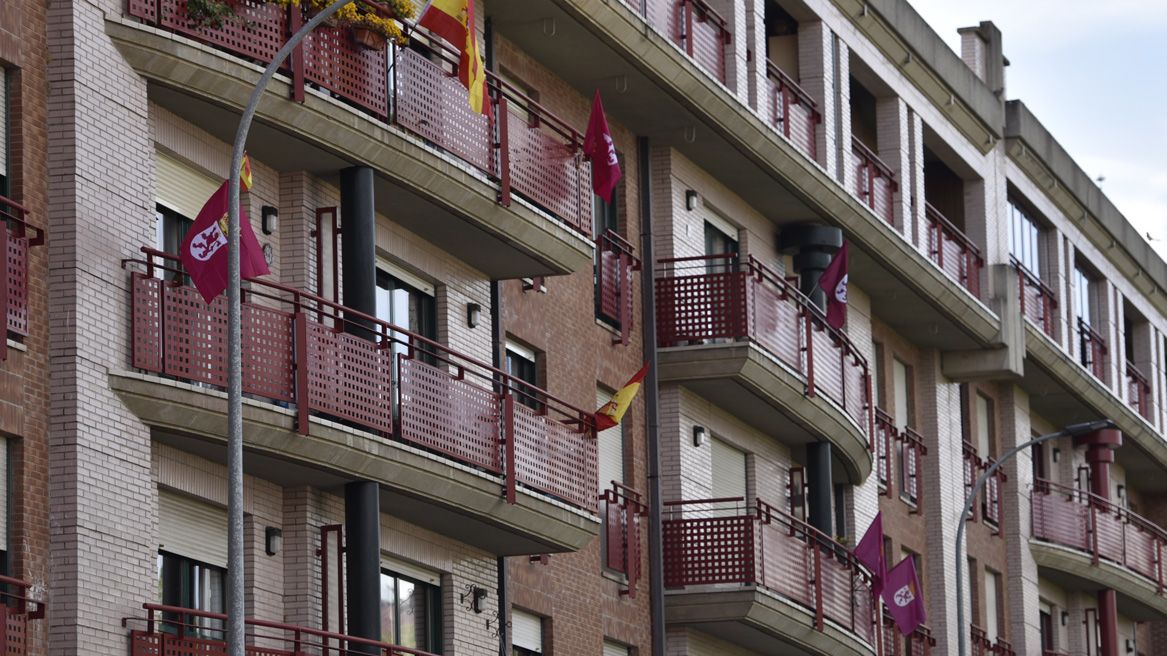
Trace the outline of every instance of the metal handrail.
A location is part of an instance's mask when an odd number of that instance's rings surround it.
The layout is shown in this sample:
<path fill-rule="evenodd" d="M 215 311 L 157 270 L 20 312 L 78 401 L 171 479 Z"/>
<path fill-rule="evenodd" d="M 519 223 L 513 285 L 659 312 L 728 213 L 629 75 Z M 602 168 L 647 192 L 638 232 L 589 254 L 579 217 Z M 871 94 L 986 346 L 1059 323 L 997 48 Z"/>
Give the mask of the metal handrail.
<path fill-rule="evenodd" d="M 884 163 L 877 155 L 864 144 L 852 133 L 852 147 L 854 152 L 859 155 L 870 164 L 874 166 L 877 172 L 877 177 L 882 176 L 887 177 L 892 187 L 893 191 L 898 188 L 898 184 L 895 179 L 895 175 L 891 168 Z"/>
<path fill-rule="evenodd" d="M 28 229 L 35 232 L 35 236 L 29 238 L 29 246 L 38 246 L 44 243 L 45 234 L 42 229 L 27 222 L 26 218 L 29 212 L 24 206 L 4 196 L 0 196 L 0 219 L 14 224 L 16 229 L 16 236 L 23 237 Z"/>
<path fill-rule="evenodd" d="M 1055 492 L 1066 495 L 1072 500 L 1078 501 L 1113 514 L 1117 517 L 1167 542 L 1167 530 L 1145 517 L 1096 494 L 1070 486 L 1044 479 L 1035 479 L 1031 492 L 1046 495 Z"/>
<path fill-rule="evenodd" d="M 821 115 L 817 109 L 817 104 L 811 96 L 796 82 L 776 65 L 770 61 L 766 62 L 768 75 L 778 83 L 778 88 L 786 88 L 791 90 L 796 97 L 796 102 L 806 105 L 811 110 L 816 122 L 821 122 Z"/>
<path fill-rule="evenodd" d="M 703 0 L 679 0 L 683 4 L 692 4 L 699 15 L 697 20 L 699 21 L 711 18 L 728 40 L 730 33 L 728 27 L 728 21 L 719 13 Z"/>
<path fill-rule="evenodd" d="M 1046 284 L 1033 272 L 1028 269 L 1021 261 L 1010 255 L 1010 263 L 1024 279 L 1029 286 L 1038 287 L 1040 294 L 1048 298 L 1052 308 L 1058 308 L 1058 302 L 1054 290 Z"/>
<path fill-rule="evenodd" d="M 978 267 L 983 266 L 984 261 L 979 248 L 974 242 L 931 204 L 925 201 L 925 214 L 927 218 L 935 222 L 944 233 L 948 235 L 960 244 L 962 248 L 972 253 L 976 259 L 976 263 Z"/>
<path fill-rule="evenodd" d="M 28 611 L 27 619 L 39 619 L 45 616 L 45 602 L 29 596 L 29 589 L 33 586 L 30 582 L 12 577 L 0 575 L 0 598 L 12 600 L 18 602 L 21 609 L 26 609 L 29 604 L 35 605 L 34 609 Z M 3 586 L 10 586 L 18 589 L 19 593 L 8 592 Z"/>

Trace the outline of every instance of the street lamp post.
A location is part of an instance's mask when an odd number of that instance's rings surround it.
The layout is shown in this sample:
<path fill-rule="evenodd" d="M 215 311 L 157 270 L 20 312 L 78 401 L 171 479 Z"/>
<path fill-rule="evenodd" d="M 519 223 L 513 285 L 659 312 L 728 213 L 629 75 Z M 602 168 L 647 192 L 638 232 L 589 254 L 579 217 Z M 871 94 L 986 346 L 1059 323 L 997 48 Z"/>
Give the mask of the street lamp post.
<path fill-rule="evenodd" d="M 1003 464 L 1011 459 L 1018 453 L 1035 445 L 1061 437 L 1076 437 L 1108 428 L 1117 428 L 1109 418 L 1067 426 L 1056 432 L 1040 436 L 1008 450 L 995 462 L 981 473 L 965 501 L 958 525 L 955 548 L 958 642 L 958 656 L 967 656 L 967 642 L 969 633 L 966 629 L 964 612 L 963 569 L 965 560 L 963 550 L 964 528 L 973 505 L 980 494 L 988 478 L 994 474 Z"/>

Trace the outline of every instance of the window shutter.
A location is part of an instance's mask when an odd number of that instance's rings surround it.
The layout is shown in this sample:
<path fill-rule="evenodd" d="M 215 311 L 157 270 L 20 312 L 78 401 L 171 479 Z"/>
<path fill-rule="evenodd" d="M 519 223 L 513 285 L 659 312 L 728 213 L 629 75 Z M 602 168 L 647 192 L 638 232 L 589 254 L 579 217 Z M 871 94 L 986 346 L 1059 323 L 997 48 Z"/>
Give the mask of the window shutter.
<path fill-rule="evenodd" d="M 207 504 L 186 496 L 160 489 L 158 493 L 160 550 L 211 565 L 225 568 L 227 564 L 227 514 L 225 509 Z"/>
<path fill-rule="evenodd" d="M 985 626 L 986 638 L 995 643 L 999 635 L 998 618 L 998 575 L 995 573 L 986 569 L 984 579 L 985 607 Z"/>
<path fill-rule="evenodd" d="M 902 430 L 911 424 L 909 420 L 909 391 L 907 369 L 906 365 L 898 359 L 893 359 L 893 372 L 895 424 L 897 429 Z"/>
<path fill-rule="evenodd" d="M 527 649 L 539 653 L 543 653 L 542 628 L 542 619 L 538 616 L 516 609 L 512 609 L 511 628 L 513 646 Z"/>
<path fill-rule="evenodd" d="M 7 168 L 8 152 L 9 111 L 7 93 L 7 75 L 6 70 L 0 65 L 0 176 L 7 176 L 8 172 Z"/>
<path fill-rule="evenodd" d="M 389 570 L 396 574 L 404 576 L 414 580 L 434 586 L 441 586 L 441 574 L 426 568 L 394 557 L 383 553 L 380 559 L 381 568 Z"/>
<path fill-rule="evenodd" d="M 195 219 L 207 200 L 221 185 L 222 181 L 211 177 L 172 156 L 157 150 L 155 154 L 156 172 L 156 198 L 157 202 L 174 210 L 189 219 Z"/>
<path fill-rule="evenodd" d="M 6 438 L 0 438 L 0 551 L 8 551 L 8 482 L 7 478 L 8 468 L 8 442 Z"/>
<path fill-rule="evenodd" d="M 597 433 L 598 467 L 598 490 L 602 492 L 611 488 L 611 481 L 624 482 L 624 438 L 622 424 Z M 604 390 L 597 388 L 596 397 L 596 408 L 600 407 L 612 400 L 612 394 Z"/>
<path fill-rule="evenodd" d="M 710 439 L 712 450 L 712 497 L 717 498 L 746 497 L 746 453 L 717 438 Z"/>
<path fill-rule="evenodd" d="M 603 656 L 628 656 L 631 654 L 629 647 L 605 639 L 603 646 Z"/>

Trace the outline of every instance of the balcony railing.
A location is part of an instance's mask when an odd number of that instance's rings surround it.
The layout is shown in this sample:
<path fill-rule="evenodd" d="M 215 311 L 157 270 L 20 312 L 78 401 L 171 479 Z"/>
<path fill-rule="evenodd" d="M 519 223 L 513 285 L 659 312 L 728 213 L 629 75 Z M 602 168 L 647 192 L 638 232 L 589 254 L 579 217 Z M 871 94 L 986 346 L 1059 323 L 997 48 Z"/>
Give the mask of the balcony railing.
<path fill-rule="evenodd" d="M 597 317 L 618 327 L 620 331 L 619 343 L 627 344 L 630 336 L 633 324 L 633 273 L 641 270 L 641 263 L 631 244 L 613 230 L 606 230 L 597 240 L 597 251 L 599 259 L 596 273 Z"/>
<path fill-rule="evenodd" d="M 728 584 L 735 588 L 743 584 L 763 587 L 814 615 L 814 629 L 823 631 L 826 619 L 853 633 L 869 644 L 875 644 L 877 617 L 870 586 L 870 573 L 857 562 L 845 547 L 803 522 L 759 500 L 747 506 L 742 498 L 666 502 L 663 525 L 664 555 L 664 583 L 666 588 Z"/>
<path fill-rule="evenodd" d="M 1017 259 L 1010 257 L 1011 265 L 1018 271 L 1020 297 L 1022 316 L 1032 321 L 1041 328 L 1048 337 L 1055 338 L 1056 310 L 1058 306 L 1054 291 Z"/>
<path fill-rule="evenodd" d="M 852 136 L 852 147 L 855 183 L 854 192 L 863 203 L 890 225 L 894 223 L 894 194 L 898 187 L 893 171 L 857 138 Z"/>
<path fill-rule="evenodd" d="M 992 654 L 993 644 L 987 637 L 985 630 L 979 627 L 974 624 L 970 624 L 970 654 L 973 656 L 987 656 Z"/>
<path fill-rule="evenodd" d="M 921 625 L 912 633 L 908 635 L 902 634 L 891 616 L 885 612 L 883 616 L 883 634 L 884 647 L 881 656 L 930 656 L 937 642 L 927 626 Z"/>
<path fill-rule="evenodd" d="M 1126 376 L 1128 392 L 1128 402 L 1143 418 L 1151 420 L 1151 388 L 1148 380 L 1133 363 L 1126 361 Z"/>
<path fill-rule="evenodd" d="M 6 576 L 0 576 L 0 653 L 9 656 L 24 656 L 28 649 L 28 621 L 42 619 L 45 615 L 45 605 L 41 601 L 31 598 L 30 593 L 31 583 Z"/>
<path fill-rule="evenodd" d="M 929 203 L 925 202 L 925 216 L 929 226 L 928 235 L 929 254 L 932 260 L 950 277 L 958 282 L 976 297 L 980 299 L 980 273 L 984 263 L 979 248 L 961 231 Z"/>
<path fill-rule="evenodd" d="M 909 426 L 898 434 L 898 440 L 903 443 L 899 452 L 901 456 L 901 466 L 903 473 L 900 494 L 902 499 L 912 506 L 914 512 L 919 503 L 920 497 L 920 487 L 919 476 L 921 468 L 921 457 L 927 454 L 927 448 L 924 443 L 922 436 Z"/>
<path fill-rule="evenodd" d="M 657 30 L 666 33 L 702 69 L 723 84 L 727 82 L 727 49 L 732 39 L 729 23 L 703 0 L 648 0 L 647 4 L 651 22 Z"/>
<path fill-rule="evenodd" d="M 1079 317 L 1078 321 L 1079 341 L 1080 350 L 1079 352 L 1081 364 L 1085 367 L 1099 380 L 1105 382 L 1105 366 L 1104 357 L 1108 351 L 1106 340 L 1087 323 Z"/>
<path fill-rule="evenodd" d="M 875 408 L 874 431 L 876 467 L 881 494 L 890 495 L 891 491 L 890 483 L 892 476 L 892 461 L 891 452 L 893 442 L 899 439 L 899 433 L 891 417 L 879 408 Z"/>
<path fill-rule="evenodd" d="M 767 62 L 767 74 L 766 82 L 769 92 L 773 125 L 804 154 L 812 160 L 817 160 L 817 151 L 816 126 L 823 120 L 814 101 L 797 83 L 771 62 Z"/>
<path fill-rule="evenodd" d="M 997 656 L 1015 656 L 1015 652 L 1010 643 L 998 635 L 996 644 L 992 647 L 993 653 Z"/>
<path fill-rule="evenodd" d="M 983 515 L 985 524 L 993 528 L 995 533 L 999 533 L 999 528 L 1002 515 L 1001 510 L 1001 486 L 1007 478 L 1001 469 L 997 469 L 985 482 L 983 502 Z M 982 466 L 985 470 L 994 465 L 996 461 L 988 457 Z"/>
<path fill-rule="evenodd" d="M 921 435 L 909 426 L 902 430 L 897 429 L 892 418 L 881 409 L 875 408 L 875 431 L 874 435 L 876 462 L 876 467 L 881 494 L 892 496 L 893 489 L 898 489 L 899 496 L 912 507 L 912 512 L 916 511 L 920 497 L 919 475 L 921 470 L 921 457 L 927 454 L 927 448 Z M 893 487 L 891 482 L 893 478 L 892 473 L 896 466 L 901 474 Z M 895 447 L 897 464 L 893 465 L 893 443 Z"/>
<path fill-rule="evenodd" d="M 1160 526 L 1128 510 L 1091 493 L 1048 481 L 1037 480 L 1031 494 L 1032 514 L 1032 535 L 1036 539 L 1057 544 L 1086 553 L 1090 556 L 1094 565 L 1104 560 L 1126 568 L 1139 575 L 1155 587 L 1158 594 L 1164 594 L 1164 575 L 1162 559 L 1167 533 Z"/>
<path fill-rule="evenodd" d="M 225 629 L 227 615 L 180 607 L 144 603 L 145 617 L 123 617 L 122 626 L 144 626 L 130 630 L 130 656 L 228 656 Z M 373 654 L 380 656 L 434 656 L 431 653 L 372 640 L 277 622 L 247 618 L 244 627 L 246 641 L 245 652 L 246 656 L 301 655 L 312 654 L 320 656 L 351 656 Z"/>
<path fill-rule="evenodd" d="M 243 295 L 243 393 L 296 409 L 298 431 L 308 433 L 310 415 L 316 414 L 430 451 L 503 478 L 507 501 L 514 504 L 517 486 L 538 490 L 584 510 L 595 511 L 597 466 L 594 420 L 590 414 L 497 369 L 422 336 L 297 289 L 269 282 L 253 281 Z M 175 257 L 144 247 L 145 259 L 125 261 L 143 266 L 145 271 L 132 273 L 132 367 L 218 388 L 226 385 L 226 306 L 222 295 L 208 306 L 194 288 L 176 282 L 182 279 Z"/>
<path fill-rule="evenodd" d="M 470 110 L 457 74 L 458 54 L 432 40 L 417 39 L 412 25 L 405 25 L 412 42 L 407 47 L 389 46 L 385 52 L 367 50 L 353 43 L 344 27 L 318 27 L 293 53 L 282 71 L 291 77 L 294 99 L 303 101 L 305 85 L 311 84 L 379 120 L 392 123 L 426 140 L 482 172 L 499 186 L 499 202 L 509 206 L 512 190 L 590 239 L 592 203 L 591 170 L 582 157 L 583 135 L 551 112 L 489 72 L 486 78 L 494 117 L 487 117 Z M 128 0 L 128 14 L 159 28 L 206 43 L 218 49 L 266 66 L 286 40 L 305 21 L 303 2 L 286 7 L 258 0 L 239 0 L 233 3 L 241 21 L 227 21 L 218 27 L 196 27 L 186 14 L 186 0 Z M 508 112 L 507 106 L 517 106 L 521 111 Z"/>
<path fill-rule="evenodd" d="M 641 572 L 641 541 L 640 528 L 641 518 L 647 516 L 648 508 L 639 492 L 631 488 L 613 481 L 610 489 L 604 491 L 600 498 L 604 529 L 605 568 L 626 577 L 626 589 L 621 592 L 632 598 L 636 597 L 638 582 Z"/>
<path fill-rule="evenodd" d="M 805 381 L 806 396 L 821 394 L 842 409 L 870 440 L 872 416 L 867 362 L 845 334 L 827 326 L 822 313 L 788 281 L 752 257 L 740 265 L 735 256 L 700 256 L 659 260 L 662 268 L 656 280 L 657 336 L 660 347 L 692 345 L 722 340 L 751 341 Z"/>
<path fill-rule="evenodd" d="M 982 467 L 982 462 L 973 446 L 966 442 L 962 442 L 962 457 L 963 461 L 962 465 L 964 489 L 964 498 L 967 499 L 969 494 L 971 494 Z M 974 502 L 968 518 L 969 521 L 976 521 L 978 517 L 978 503 Z"/>
<path fill-rule="evenodd" d="M 5 313 L 7 333 L 19 337 L 28 337 L 30 329 L 29 300 L 29 248 L 45 243 L 43 230 L 27 223 L 27 210 L 22 206 L 0 195 L 0 217 L 6 228 L 0 232 L 0 251 L 6 254 L 6 283 L 0 286 L 0 305 Z M 8 352 L 7 339 L 0 339 L 0 361 L 5 360 Z"/>

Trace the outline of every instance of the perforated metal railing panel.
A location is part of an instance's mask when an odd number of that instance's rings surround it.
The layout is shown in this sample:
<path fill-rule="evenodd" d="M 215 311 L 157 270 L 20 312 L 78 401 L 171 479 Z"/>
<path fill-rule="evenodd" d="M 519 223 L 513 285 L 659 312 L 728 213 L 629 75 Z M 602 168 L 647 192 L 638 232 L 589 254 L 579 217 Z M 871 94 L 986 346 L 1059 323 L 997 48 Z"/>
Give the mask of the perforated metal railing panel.
<path fill-rule="evenodd" d="M 139 0 L 130 0 L 131 14 L 156 22 L 162 27 L 220 48 L 234 54 L 266 64 L 271 62 L 289 34 L 288 25 L 288 10 L 276 3 L 268 3 L 261 0 L 240 0 L 234 5 L 236 18 L 224 20 L 219 26 L 201 26 L 189 17 L 187 0 L 158 0 L 151 9 L 145 6 L 152 3 Z M 161 12 L 160 16 L 156 14 L 158 8 Z"/>
<path fill-rule="evenodd" d="M 399 357 L 400 439 L 446 454 L 496 473 L 501 472 L 500 455 L 500 422 L 501 404 L 499 395 L 483 386 L 465 379 L 460 380 L 444 369 L 413 359 Z"/>
<path fill-rule="evenodd" d="M 726 69 L 725 64 L 726 46 L 723 34 L 716 21 L 709 17 L 702 17 L 700 9 L 691 1 L 679 1 L 670 3 L 673 28 L 672 39 L 685 50 L 689 49 L 686 39 L 692 38 L 692 57 L 698 66 L 722 83 L 726 82 Z M 692 36 L 685 34 L 688 21 L 686 11 L 692 11 Z"/>
<path fill-rule="evenodd" d="M 788 366 L 797 371 L 801 370 L 801 350 L 804 333 L 804 324 L 799 319 L 797 306 L 787 299 L 783 299 L 780 292 L 774 286 L 751 277 L 750 284 L 750 291 L 753 296 L 751 305 L 753 322 L 750 334 L 760 345 Z"/>
<path fill-rule="evenodd" d="M 307 322 L 308 403 L 311 409 L 361 424 L 376 431 L 392 432 L 391 366 L 392 356 L 389 348 L 361 337 L 335 331 L 328 327 L 314 322 Z"/>
<path fill-rule="evenodd" d="M 164 369 L 165 373 L 193 381 L 221 387 L 226 385 L 226 303 L 222 294 L 208 305 L 193 287 L 165 285 L 163 287 L 163 309 Z"/>
<path fill-rule="evenodd" d="M 755 581 L 754 559 L 755 555 L 754 518 L 749 516 L 732 516 L 666 520 L 662 526 L 665 555 L 664 564 L 665 587 L 674 588 L 692 585 L 723 583 L 750 583 Z"/>
<path fill-rule="evenodd" d="M 816 159 L 816 125 L 813 112 L 806 104 L 790 101 L 787 119 L 790 123 L 790 140 L 803 154 L 812 159 Z"/>
<path fill-rule="evenodd" d="M 395 120 L 398 124 L 461 158 L 486 173 L 498 173 L 491 144 L 493 128 L 490 119 L 471 110 L 468 104 L 466 90 L 455 76 L 450 75 L 440 66 L 411 50 L 396 48 L 394 66 Z"/>
<path fill-rule="evenodd" d="M 513 412 L 514 424 L 513 428 L 515 460 L 513 474 L 517 482 L 534 489 L 560 498 L 581 508 L 595 510 L 597 504 L 595 487 L 597 478 L 596 441 L 555 419 L 541 414 L 521 404 L 515 403 Z"/>
<path fill-rule="evenodd" d="M 293 326 L 294 316 L 290 313 L 247 302 L 241 307 L 243 368 L 243 386 L 248 392 L 269 398 L 293 403 L 295 398 L 294 381 Z"/>
<path fill-rule="evenodd" d="M 10 231 L 7 237 L 7 254 L 6 261 L 7 283 L 7 329 L 12 332 L 27 336 L 29 332 L 28 293 L 28 260 L 29 242 L 28 238 L 14 236 Z"/>
<path fill-rule="evenodd" d="M 1067 498 L 1067 495 L 1057 492 L 1043 493 L 1035 491 L 1032 496 L 1033 533 L 1036 538 L 1083 550 L 1089 547 L 1088 541 L 1089 509 L 1087 505 Z"/>
<path fill-rule="evenodd" d="M 739 338 L 747 335 L 745 274 L 737 272 L 657 278 L 658 336 L 661 346 L 682 345 L 689 341 L 716 338 Z"/>
<path fill-rule="evenodd" d="M 27 627 L 28 617 L 27 612 L 4 606 L 0 606 L 0 610 L 3 614 L 3 620 L 0 624 L 4 632 L 0 639 L 0 645 L 3 645 L 3 655 L 8 656 L 25 656 L 28 652 Z"/>
<path fill-rule="evenodd" d="M 133 312 L 132 363 L 135 368 L 158 373 L 163 371 L 162 309 L 162 281 L 136 272 L 131 277 L 132 300 Z"/>
<path fill-rule="evenodd" d="M 506 113 L 511 186 L 514 190 L 550 212 L 581 233 L 591 235 L 592 199 L 591 166 L 583 161 L 581 151 L 566 143 L 564 137 L 540 123 L 534 126 L 529 125 L 527 111 L 515 108 Z"/>
<path fill-rule="evenodd" d="M 304 71 L 306 80 L 332 92 L 383 119 L 388 118 L 388 56 L 386 51 L 370 50 L 356 44 L 348 27 L 321 27 L 315 29 L 304 41 Z"/>
<path fill-rule="evenodd" d="M 812 610 L 814 606 L 814 596 L 812 587 L 813 571 L 812 561 L 805 541 L 798 539 L 791 535 L 789 526 L 774 522 L 760 524 L 758 528 L 760 560 L 763 572 L 760 583 L 771 590 Z"/>

